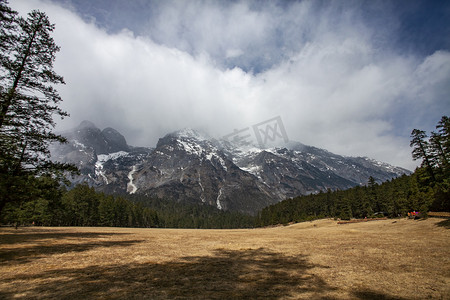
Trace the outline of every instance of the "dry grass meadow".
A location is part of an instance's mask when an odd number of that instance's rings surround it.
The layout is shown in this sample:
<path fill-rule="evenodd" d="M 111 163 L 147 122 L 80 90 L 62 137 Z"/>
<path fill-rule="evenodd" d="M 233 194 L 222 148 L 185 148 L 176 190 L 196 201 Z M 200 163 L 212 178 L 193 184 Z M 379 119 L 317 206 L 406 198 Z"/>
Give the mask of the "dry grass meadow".
<path fill-rule="evenodd" d="M 340 225 L 335 220 L 321 220 L 296 224 L 290 226 L 247 230 L 207 230 L 96 228 L 0 228 L 0 299 L 7 299 L 450 299 L 450 220 L 431 218 L 427 220 L 386 220 Z"/>

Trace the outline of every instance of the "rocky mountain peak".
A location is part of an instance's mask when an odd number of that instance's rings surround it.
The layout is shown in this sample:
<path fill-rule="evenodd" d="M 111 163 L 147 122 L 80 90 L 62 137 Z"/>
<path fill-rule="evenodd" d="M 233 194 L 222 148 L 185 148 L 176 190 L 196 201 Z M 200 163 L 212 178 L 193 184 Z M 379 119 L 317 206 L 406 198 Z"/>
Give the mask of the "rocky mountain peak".
<path fill-rule="evenodd" d="M 183 128 L 183 129 L 173 132 L 168 135 L 172 135 L 174 137 L 181 139 L 191 139 L 195 140 L 200 141 L 210 140 L 211 138 L 205 133 L 199 130 L 195 130 L 191 128 Z"/>
<path fill-rule="evenodd" d="M 83 129 L 87 128 L 98 129 L 96 125 L 93 122 L 86 120 L 82 121 L 76 128 L 77 129 Z"/>
<path fill-rule="evenodd" d="M 108 154 L 120 151 L 129 151 L 130 147 L 128 146 L 124 136 L 114 129 L 109 127 L 104 129 L 102 132 L 92 121 L 84 120 L 76 127 L 71 130 L 64 132 L 63 134 L 69 141 L 71 145 L 66 146 L 63 152 L 67 152 L 71 149 L 81 149 L 85 152 L 89 150 L 90 151 L 97 155 L 102 154 Z"/>
<path fill-rule="evenodd" d="M 180 130 L 170 133 L 159 139 L 156 148 L 161 147 L 165 145 L 169 145 L 174 146 L 179 145 L 182 149 L 184 145 L 188 148 L 192 148 L 192 147 L 196 148 L 196 145 L 207 145 L 211 146 L 210 139 L 207 135 L 199 131 L 189 128 L 185 128 Z"/>
<path fill-rule="evenodd" d="M 126 141 L 125 137 L 116 130 L 110 127 L 106 128 L 101 132 L 103 136 L 108 144 L 108 152 L 111 153 L 121 151 L 129 151 L 129 147 Z"/>

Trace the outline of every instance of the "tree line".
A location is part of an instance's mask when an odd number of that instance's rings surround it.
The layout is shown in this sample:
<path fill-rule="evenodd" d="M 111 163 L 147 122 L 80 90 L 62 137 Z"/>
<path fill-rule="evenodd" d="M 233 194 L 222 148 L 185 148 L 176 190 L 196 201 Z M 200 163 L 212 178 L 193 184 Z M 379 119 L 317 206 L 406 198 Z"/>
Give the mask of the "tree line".
<path fill-rule="evenodd" d="M 1 223 L 13 225 L 58 226 L 97 226 L 120 227 L 159 227 L 158 215 L 155 211 L 139 203 L 135 203 L 118 196 L 108 195 L 95 191 L 95 189 L 85 184 L 78 185 L 71 190 L 67 190 L 51 177 L 41 177 L 35 181 L 35 188 L 40 191 L 33 200 L 27 201 L 17 201 L 8 203 L 5 207 L 0 219 Z"/>
<path fill-rule="evenodd" d="M 254 217 L 234 212 L 223 212 L 214 207 L 190 203 L 181 203 L 171 200 L 158 199 L 143 195 L 109 195 L 99 192 L 85 184 L 80 184 L 69 190 L 50 177 L 41 177 L 34 182 L 34 188 L 37 192 L 33 200 L 11 202 L 6 205 L 0 219 L 0 223 L 12 225 L 58 226 L 90 226 L 160 228 L 194 228 L 198 229 L 215 228 L 248 228 L 254 226 Z"/>
<path fill-rule="evenodd" d="M 158 226 L 164 228 L 192 228 L 201 229 L 214 228 L 218 229 L 245 228 L 251 228 L 255 226 L 255 217 L 237 212 L 222 211 L 213 206 L 206 204 L 190 203 L 152 197 L 140 194 L 127 195 L 127 199 L 135 203 L 138 203 L 151 208 L 157 212 L 159 222 Z"/>

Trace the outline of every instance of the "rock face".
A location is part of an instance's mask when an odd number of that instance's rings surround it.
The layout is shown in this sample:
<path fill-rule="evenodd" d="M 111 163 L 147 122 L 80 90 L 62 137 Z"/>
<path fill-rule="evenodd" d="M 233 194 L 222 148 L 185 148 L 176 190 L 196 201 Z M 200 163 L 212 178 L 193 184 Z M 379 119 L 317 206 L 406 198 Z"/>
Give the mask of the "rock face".
<path fill-rule="evenodd" d="M 183 130 L 160 139 L 154 151 L 146 157 L 145 163 L 140 164 L 135 176 L 135 183 L 139 190 L 155 196 L 174 199 L 178 201 L 199 202 L 215 206 L 219 209 L 228 210 L 234 210 L 252 213 L 268 205 L 276 202 L 269 187 L 261 183 L 251 174 L 239 168 L 221 151 L 210 142 L 191 130 Z"/>
<path fill-rule="evenodd" d="M 112 128 L 109 127 L 104 129 L 101 133 L 105 140 L 107 145 L 107 148 L 106 153 L 111 153 L 121 151 L 128 151 L 130 150 L 129 146 L 128 146 L 124 136 L 119 133 L 119 132 Z"/>
<path fill-rule="evenodd" d="M 100 190 L 111 193 L 139 193 L 179 201 L 211 205 L 223 210 L 237 211 L 253 214 L 268 205 L 276 203 L 287 198 L 332 189 L 344 189 L 367 183 L 370 175 L 380 182 L 411 172 L 407 170 L 362 157 L 343 157 L 321 149 L 297 143 L 286 144 L 285 148 L 262 149 L 249 145 L 239 145 L 223 140 L 215 140 L 189 129 L 180 130 L 162 137 L 154 149 L 128 146 L 124 137 L 114 129 L 108 127 L 102 131 L 90 122 L 84 121 L 76 128 L 64 134 L 70 142 L 65 145 L 53 145 L 52 156 L 55 160 L 74 163 L 81 169 L 81 175 L 71 179 L 73 183 L 86 182 Z"/>

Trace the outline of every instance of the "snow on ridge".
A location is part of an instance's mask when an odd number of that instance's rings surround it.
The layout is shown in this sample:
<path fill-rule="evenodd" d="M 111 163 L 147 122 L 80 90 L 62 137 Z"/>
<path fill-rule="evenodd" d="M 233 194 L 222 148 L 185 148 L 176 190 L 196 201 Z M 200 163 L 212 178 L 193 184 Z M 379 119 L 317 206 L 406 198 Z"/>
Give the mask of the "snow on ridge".
<path fill-rule="evenodd" d="M 266 149 L 261 149 L 261 148 L 255 145 L 250 143 L 248 144 L 238 143 L 230 141 L 226 141 L 231 147 L 233 151 L 234 152 L 238 152 L 248 154 L 256 154 L 261 152 L 265 150 Z M 228 148 L 229 146 L 228 147 L 226 146 L 225 148 Z"/>
<path fill-rule="evenodd" d="M 208 149 L 203 147 L 197 143 L 192 143 L 185 141 L 181 140 L 177 140 L 178 143 L 187 153 L 198 156 L 200 159 L 209 161 L 212 163 L 213 158 L 217 160 L 225 171 L 227 171 L 226 163 L 225 162 L 223 158 L 216 152 L 220 151 L 215 147 L 211 145 L 209 145 Z"/>
<path fill-rule="evenodd" d="M 173 135 L 179 137 L 184 138 L 188 138 L 204 141 L 204 140 L 208 141 L 211 139 L 207 135 L 197 131 L 190 128 L 184 128 L 173 133 Z"/>
<path fill-rule="evenodd" d="M 380 161 L 371 158 L 365 157 L 363 157 L 361 158 L 370 163 L 374 166 L 384 169 L 390 172 L 394 173 L 398 175 L 411 173 L 410 171 L 400 167 L 392 165 L 388 163 Z"/>
<path fill-rule="evenodd" d="M 276 151 L 280 149 L 278 148 L 266 148 L 268 149 L 264 149 L 263 151 L 274 154 L 275 155 L 279 156 L 281 154 Z"/>
<path fill-rule="evenodd" d="M 261 171 L 262 167 L 257 165 L 249 165 L 251 166 L 241 167 L 240 168 L 240 169 L 253 175 L 258 176 L 256 177 L 260 178 L 259 172 Z"/>
<path fill-rule="evenodd" d="M 205 151 L 200 145 L 192 143 L 186 142 L 187 141 L 178 140 L 178 142 L 182 147 L 184 150 L 190 154 L 193 154 L 199 156 Z"/>
<path fill-rule="evenodd" d="M 124 156 L 126 156 L 130 153 L 123 151 L 120 151 L 116 152 L 108 154 L 101 154 L 97 155 L 97 162 L 99 162 L 103 163 L 109 160 L 114 160 Z"/>

